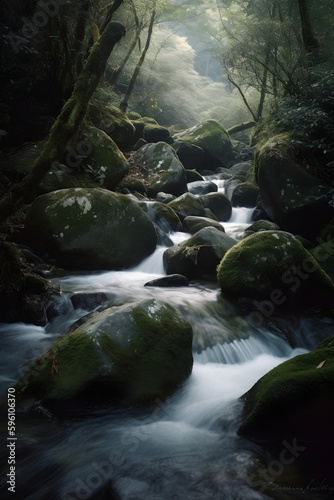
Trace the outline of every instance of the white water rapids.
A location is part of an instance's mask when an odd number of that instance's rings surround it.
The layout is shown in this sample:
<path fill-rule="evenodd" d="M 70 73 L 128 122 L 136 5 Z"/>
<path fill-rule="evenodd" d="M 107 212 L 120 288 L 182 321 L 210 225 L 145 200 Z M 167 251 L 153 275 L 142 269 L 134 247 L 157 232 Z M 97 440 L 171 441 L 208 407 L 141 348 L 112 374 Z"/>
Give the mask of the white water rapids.
<path fill-rule="evenodd" d="M 245 322 L 231 312 L 220 296 L 218 286 L 198 284 L 185 288 L 161 288 L 143 287 L 146 282 L 163 275 L 162 256 L 165 248 L 159 246 L 155 253 L 134 269 L 118 272 L 88 273 L 84 275 L 73 275 L 57 280 L 64 292 L 82 292 L 103 291 L 112 292 L 120 302 L 155 297 L 169 302 L 179 308 L 194 329 L 194 365 L 192 375 L 166 402 L 158 402 L 153 410 L 145 411 L 103 408 L 90 409 L 87 413 L 65 421 L 23 417 L 17 422 L 17 461 L 16 480 L 23 492 L 14 497 L 27 500 L 104 499 L 129 500 L 254 500 L 267 498 L 265 494 L 254 491 L 247 481 L 247 471 L 257 451 L 256 447 L 238 436 L 236 432 L 240 421 L 241 405 L 238 399 L 263 375 L 276 365 L 305 350 L 292 348 L 282 339 L 266 331 L 251 332 Z M 25 324 L 0 325 L 2 352 L 0 379 L 2 396 L 13 386 L 32 360 L 43 354 L 58 337 L 66 333 L 69 326 L 88 311 L 73 309 L 69 300 L 67 311 L 44 328 Z M 239 208 L 233 210 L 231 220 L 224 224 L 227 233 L 236 238 L 250 222 L 252 210 Z M 179 233 L 169 236 L 176 242 L 186 239 L 188 235 Z M 2 442 L 1 453 L 6 455 L 6 448 Z"/>

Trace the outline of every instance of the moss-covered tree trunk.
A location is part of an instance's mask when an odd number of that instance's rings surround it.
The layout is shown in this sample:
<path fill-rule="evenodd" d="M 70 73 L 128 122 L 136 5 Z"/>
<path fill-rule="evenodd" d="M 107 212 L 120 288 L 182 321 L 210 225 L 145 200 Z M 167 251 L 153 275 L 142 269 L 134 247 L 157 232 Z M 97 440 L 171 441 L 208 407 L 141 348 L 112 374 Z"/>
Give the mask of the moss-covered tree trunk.
<path fill-rule="evenodd" d="M 0 202 L 0 226 L 16 211 L 25 203 L 29 203 L 34 199 L 37 187 L 51 167 L 54 161 L 61 160 L 67 144 L 79 128 L 85 116 L 90 99 L 96 88 L 105 70 L 108 58 L 115 45 L 125 33 L 125 27 L 117 22 L 111 22 L 105 30 L 98 41 L 93 46 L 75 85 L 72 95 L 63 107 L 51 130 L 43 151 L 29 174 L 19 183 L 15 185 L 12 189 Z"/>

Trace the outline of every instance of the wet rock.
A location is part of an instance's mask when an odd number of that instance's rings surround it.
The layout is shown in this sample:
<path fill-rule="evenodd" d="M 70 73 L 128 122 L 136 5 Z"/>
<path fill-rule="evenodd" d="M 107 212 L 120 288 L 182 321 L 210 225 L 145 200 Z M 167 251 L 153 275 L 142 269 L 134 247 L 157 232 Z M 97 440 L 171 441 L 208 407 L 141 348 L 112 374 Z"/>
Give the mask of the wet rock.
<path fill-rule="evenodd" d="M 220 231 L 225 232 L 225 230 L 221 223 L 215 220 L 205 217 L 192 216 L 188 216 L 184 218 L 182 223 L 183 231 L 187 233 L 194 234 L 205 227 L 214 227 Z"/>
<path fill-rule="evenodd" d="M 280 232 L 280 227 L 276 224 L 267 220 L 258 220 L 251 225 L 245 230 L 244 234 L 244 238 L 250 236 L 255 233 L 263 231 L 274 230 L 279 230 Z"/>
<path fill-rule="evenodd" d="M 237 207 L 245 207 L 252 208 L 256 206 L 259 195 L 259 188 L 253 184 L 248 182 L 244 182 L 237 185 L 233 190 L 231 200 L 232 206 Z"/>
<path fill-rule="evenodd" d="M 249 321 L 255 326 L 259 326 L 271 317 L 277 311 L 286 309 L 295 311 L 324 310 L 332 307 L 334 296 L 334 285 L 312 256 L 292 234 L 281 231 L 270 230 L 268 231 L 258 232 L 244 239 L 226 253 L 218 268 L 218 280 L 223 296 L 234 303 L 237 307 L 242 305 L 248 315 Z"/>
<path fill-rule="evenodd" d="M 164 264 L 167 274 L 181 274 L 185 276 L 190 280 L 197 279 L 205 279 L 211 281 L 217 281 L 216 270 L 217 266 L 229 248 L 236 244 L 236 241 L 228 236 L 223 232 L 213 227 L 205 227 L 199 231 L 189 239 L 183 243 L 169 248 L 164 252 L 163 259 Z"/>
<path fill-rule="evenodd" d="M 134 202 L 123 195 L 117 194 L 101 188 L 78 188 L 56 191 L 36 198 L 27 214 L 25 230 L 27 240 L 32 248 L 40 255 L 47 253 L 56 260 L 60 266 L 69 269 L 119 269 L 134 266 L 154 251 L 157 243 L 157 235 L 153 224 L 140 207 Z"/>
<path fill-rule="evenodd" d="M 149 196 L 153 198 L 161 191 L 177 196 L 181 195 L 187 190 L 186 183 L 186 176 L 185 171 L 181 163 L 177 157 L 173 148 L 164 142 L 159 142 L 155 144 L 148 144 L 142 147 L 135 155 L 135 159 L 144 166 L 146 173 L 146 180 L 149 185 L 147 189 Z"/>
<path fill-rule="evenodd" d="M 149 281 L 143 286 L 154 287 L 178 287 L 189 286 L 189 281 L 185 276 L 177 274 L 174 274 L 167 276 Z"/>
<path fill-rule="evenodd" d="M 212 182 L 208 181 L 196 181 L 194 182 L 188 183 L 187 188 L 188 186 L 188 192 L 199 195 L 206 194 L 212 192 L 217 192 L 218 188 L 216 184 Z"/>
<path fill-rule="evenodd" d="M 70 299 L 72 304 L 75 309 L 82 309 L 90 311 L 104 304 L 104 303 L 113 301 L 116 297 L 116 295 L 110 292 L 78 292 L 71 296 Z"/>
<path fill-rule="evenodd" d="M 219 221 L 227 221 L 230 219 L 232 212 L 232 208 L 231 203 L 227 197 L 222 193 L 211 193 L 199 196 L 199 198 L 202 202 L 204 207 L 210 210 Z"/>
<path fill-rule="evenodd" d="M 139 405 L 152 404 L 158 398 L 162 401 L 177 388 L 191 373 L 193 361 L 192 354 L 192 327 L 173 306 L 167 303 L 152 299 L 123 306 L 109 308 L 96 315 L 57 341 L 42 357 L 35 361 L 16 385 L 17 394 L 27 397 L 32 396 L 37 398 L 47 405 L 61 401 L 67 401 L 79 398 L 87 404 L 97 399 L 105 403 L 117 401 L 124 405 Z"/>

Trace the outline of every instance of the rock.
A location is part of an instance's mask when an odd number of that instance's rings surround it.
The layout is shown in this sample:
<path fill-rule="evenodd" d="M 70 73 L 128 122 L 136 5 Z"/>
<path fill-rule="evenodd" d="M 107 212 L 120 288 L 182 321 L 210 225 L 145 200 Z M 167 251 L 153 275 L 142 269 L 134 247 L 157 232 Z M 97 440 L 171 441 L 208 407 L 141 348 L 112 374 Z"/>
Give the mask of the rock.
<path fill-rule="evenodd" d="M 215 216 L 219 221 L 227 221 L 230 219 L 232 212 L 232 208 L 231 203 L 227 197 L 222 193 L 208 193 L 210 194 L 202 195 L 199 197 L 202 202 L 204 207 L 209 209 Z"/>
<path fill-rule="evenodd" d="M 142 135 L 139 134 L 134 125 L 123 111 L 116 107 L 109 104 L 102 106 L 100 104 L 99 106 L 91 105 L 89 111 L 89 116 L 96 127 L 104 132 L 116 143 L 119 148 L 127 148 L 135 143 Z M 98 108 L 98 112 L 96 112 L 96 108 Z"/>
<path fill-rule="evenodd" d="M 326 238 L 327 241 L 323 240 L 320 237 L 318 241 L 322 243 L 309 251 L 321 267 L 331 279 L 334 283 L 334 239 Z"/>
<path fill-rule="evenodd" d="M 223 227 L 218 221 L 204 217 L 192 216 L 188 216 L 184 218 L 182 223 L 183 231 L 187 233 L 194 234 L 205 227 L 214 227 L 220 231 L 225 232 Z"/>
<path fill-rule="evenodd" d="M 334 438 L 333 422 L 334 416 L 334 337 L 329 337 L 312 352 L 300 355 L 286 361 L 273 369 L 259 380 L 243 397 L 244 405 L 242 423 L 238 430 L 240 434 L 274 452 L 274 460 L 278 455 L 286 458 L 283 469 L 289 464 L 293 464 L 293 475 L 289 474 L 289 470 L 285 471 L 290 487 L 292 478 L 300 484 L 300 479 L 306 484 L 318 484 L 326 477 L 331 477 L 334 464 L 332 445 Z"/>
<path fill-rule="evenodd" d="M 197 181 L 204 181 L 204 179 L 196 170 L 192 170 L 186 169 L 186 174 L 187 184 Z"/>
<path fill-rule="evenodd" d="M 181 195 L 187 190 L 186 183 L 186 176 L 184 168 L 178 159 L 172 147 L 164 142 L 159 142 L 155 144 L 148 144 L 142 147 L 135 155 L 135 159 L 139 162 L 143 164 L 147 172 L 148 192 L 149 196 L 153 198 L 161 191 L 177 196 Z"/>
<path fill-rule="evenodd" d="M 242 183 L 242 181 L 238 179 L 231 178 L 226 181 L 224 185 L 224 192 L 226 196 L 229 200 L 232 200 L 233 193 L 236 187 Z"/>
<path fill-rule="evenodd" d="M 118 189 L 122 191 L 123 189 L 127 189 L 130 193 L 140 193 L 144 195 L 147 195 L 147 190 L 145 184 L 142 180 L 135 177 L 128 176 L 122 180 L 118 185 Z"/>
<path fill-rule="evenodd" d="M 189 286 L 189 281 L 185 276 L 178 274 L 173 274 L 171 275 L 149 281 L 143 286 L 150 287 L 178 287 Z"/>
<path fill-rule="evenodd" d="M 229 136 L 227 132 L 221 124 L 214 120 L 208 120 L 200 124 L 177 135 L 176 142 L 189 143 L 200 148 L 204 151 L 204 156 L 199 165 L 185 165 L 186 168 L 195 168 L 200 172 L 205 169 L 214 170 L 219 167 L 229 165 L 234 159 L 234 155 L 232 149 L 232 144 Z"/>
<path fill-rule="evenodd" d="M 232 193 L 231 202 L 233 207 L 245 207 L 252 208 L 256 206 L 259 195 L 259 188 L 253 184 L 249 182 L 244 182 L 237 185 L 234 189 Z"/>
<path fill-rule="evenodd" d="M 195 181 L 187 184 L 188 192 L 199 195 L 206 194 L 212 192 L 217 192 L 218 190 L 217 184 L 213 182 L 209 181 Z"/>
<path fill-rule="evenodd" d="M 50 170 L 45 176 L 42 182 L 38 186 L 38 194 L 43 194 L 62 189 L 70 188 L 75 186 L 74 183 L 68 174 L 68 173 L 62 170 Z"/>
<path fill-rule="evenodd" d="M 334 287 L 328 276 L 324 272 L 312 256 L 292 234 L 281 231 L 270 230 L 256 233 L 241 241 L 226 253 L 218 268 L 218 280 L 223 296 L 234 303 L 239 309 L 243 308 L 243 313 L 247 313 L 249 322 L 255 326 L 259 326 L 276 312 L 280 310 L 302 311 L 321 310 L 332 307 L 334 296 Z"/>
<path fill-rule="evenodd" d="M 253 234 L 258 232 L 272 230 L 276 230 L 280 231 L 280 227 L 276 224 L 272 222 L 265 220 L 258 220 L 251 225 L 245 230 L 244 234 L 244 238 L 245 238 L 252 235 Z"/>
<path fill-rule="evenodd" d="M 173 195 L 162 192 L 158 192 L 156 196 L 156 201 L 159 202 L 166 204 L 167 204 L 175 199 L 176 197 Z"/>
<path fill-rule="evenodd" d="M 78 292 L 71 296 L 70 300 L 72 304 L 75 309 L 82 309 L 90 311 L 95 309 L 100 306 L 115 299 L 116 295 L 110 292 Z"/>
<path fill-rule="evenodd" d="M 126 159 L 114 141 L 104 132 L 94 127 L 86 127 L 83 131 L 72 140 L 67 147 L 67 154 L 64 160 L 66 165 L 83 173 L 89 174 L 92 179 L 107 189 L 113 190 L 129 172 L 129 165 Z"/>
<path fill-rule="evenodd" d="M 158 244 L 161 245 L 170 246 L 172 243 L 167 235 L 171 232 L 180 231 L 182 227 L 181 221 L 175 212 L 167 205 L 163 203 L 157 202 L 147 202 L 143 201 L 138 204 L 148 216 L 155 226 L 158 236 Z"/>
<path fill-rule="evenodd" d="M 40 400 L 45 404 L 49 404 L 80 398 L 81 403 L 86 405 L 97 400 L 104 403 L 119 402 L 124 405 L 140 405 L 153 404 L 158 397 L 162 401 L 175 390 L 191 373 L 193 360 L 192 355 L 192 327 L 171 304 L 153 299 L 149 299 L 133 304 L 106 309 L 60 339 L 40 358 L 33 363 L 27 372 L 16 385 L 17 395 L 32 396 Z"/>
<path fill-rule="evenodd" d="M 126 268 L 136 265 L 155 250 L 157 239 L 157 235 L 153 224 L 139 206 L 127 197 L 101 188 L 77 188 L 57 191 L 39 196 L 33 203 L 27 214 L 25 230 L 26 237 L 32 248 L 40 255 L 47 253 L 57 261 L 61 267 L 68 269 L 85 269 L 89 270 L 106 269 L 119 269 Z"/>
<path fill-rule="evenodd" d="M 148 143 L 153 143 L 164 142 L 170 144 L 173 142 L 169 131 L 168 128 L 155 124 L 147 123 L 144 127 L 144 138 L 147 142 Z"/>
<path fill-rule="evenodd" d="M 175 213 L 179 216 L 181 220 L 190 215 L 199 216 L 205 216 L 205 208 L 201 199 L 195 195 L 189 193 L 185 193 L 168 203 L 168 206 L 175 211 Z"/>
<path fill-rule="evenodd" d="M 314 242 L 318 235 L 319 229 L 334 217 L 334 189 L 323 185 L 316 177 L 310 174 L 293 160 L 298 154 L 295 143 L 291 141 L 288 135 L 281 134 L 270 139 L 257 151 L 255 162 L 257 178 L 263 207 L 272 221 L 276 223 L 284 230 L 300 235 Z"/>
<path fill-rule="evenodd" d="M 203 279 L 213 281 L 217 281 L 216 268 L 220 261 L 229 248 L 236 244 L 236 241 L 214 227 L 205 227 L 199 231 L 189 239 L 181 244 L 172 246 L 165 251 L 163 257 L 164 266 L 167 274 L 181 274 L 185 276 L 190 280 L 197 279 Z"/>
<path fill-rule="evenodd" d="M 240 163 L 236 163 L 229 168 L 229 172 L 232 174 L 236 174 L 242 172 L 247 172 L 251 169 L 252 165 L 250 162 L 242 162 Z"/>
<path fill-rule="evenodd" d="M 173 147 L 175 150 L 179 158 L 185 169 L 191 170 L 196 169 L 201 166 L 202 161 L 203 162 L 205 154 L 202 148 L 193 144 L 185 142 L 180 142 L 176 141 L 178 142 L 173 143 Z"/>

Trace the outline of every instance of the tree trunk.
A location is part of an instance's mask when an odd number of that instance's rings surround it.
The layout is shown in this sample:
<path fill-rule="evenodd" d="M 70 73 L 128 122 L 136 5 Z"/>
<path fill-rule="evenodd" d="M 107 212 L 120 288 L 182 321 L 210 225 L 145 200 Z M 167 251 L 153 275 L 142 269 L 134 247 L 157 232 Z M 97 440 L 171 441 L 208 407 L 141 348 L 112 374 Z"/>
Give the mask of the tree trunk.
<path fill-rule="evenodd" d="M 298 3 L 300 15 L 302 31 L 302 36 L 304 48 L 307 53 L 310 54 L 315 62 L 319 59 L 319 46 L 318 42 L 315 38 L 311 23 L 307 1 L 308 0 L 298 0 Z"/>
<path fill-rule="evenodd" d="M 151 16 L 146 43 L 138 63 L 131 78 L 125 95 L 120 105 L 120 109 L 124 112 L 126 112 L 128 106 L 128 102 L 131 95 L 142 65 L 145 59 L 147 51 L 148 51 L 150 43 L 153 30 L 154 21 L 156 13 L 155 9 L 154 9 Z"/>
<path fill-rule="evenodd" d="M 254 121 L 248 121 L 234 126 L 228 129 L 227 130 L 228 134 L 231 135 L 235 134 L 242 131 L 253 127 L 257 125 L 258 124 Z"/>
<path fill-rule="evenodd" d="M 70 99 L 65 104 L 51 129 L 47 142 L 41 155 L 36 161 L 30 173 L 19 183 L 15 185 L 9 193 L 0 203 L 0 226 L 25 203 L 29 203 L 34 199 L 37 187 L 51 167 L 54 161 L 61 160 L 68 142 L 78 130 L 85 116 L 90 99 L 96 88 L 104 72 L 109 56 L 115 45 L 125 33 L 125 27 L 117 22 L 112 22 L 104 32 L 99 41 L 94 44 L 82 71 L 79 76 Z"/>

